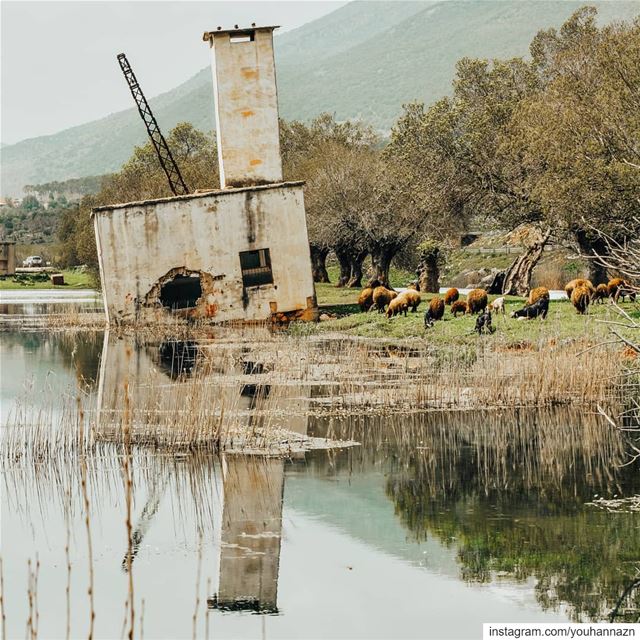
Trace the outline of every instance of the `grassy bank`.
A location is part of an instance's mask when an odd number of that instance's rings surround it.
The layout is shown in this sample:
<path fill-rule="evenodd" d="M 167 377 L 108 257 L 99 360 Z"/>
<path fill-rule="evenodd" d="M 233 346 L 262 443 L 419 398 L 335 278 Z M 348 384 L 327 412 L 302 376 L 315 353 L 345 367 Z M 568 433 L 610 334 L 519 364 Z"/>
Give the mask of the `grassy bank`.
<path fill-rule="evenodd" d="M 424 329 L 423 318 L 427 305 L 424 301 L 420 306 L 418 312 L 389 319 L 386 315 L 375 312 L 361 313 L 355 301 L 359 292 L 355 292 L 348 304 L 333 304 L 334 296 L 324 297 L 321 288 L 318 293 L 320 303 L 326 305 L 329 300 L 332 306 L 324 306 L 323 311 L 339 317 L 314 325 L 298 326 L 293 330 L 303 332 L 339 332 L 356 336 L 394 339 L 415 338 L 434 344 L 474 344 L 480 339 L 474 332 L 476 316 L 460 316 L 454 318 L 447 307 L 444 318 L 429 329 Z M 490 336 L 482 336 L 483 340 L 518 346 L 525 349 L 544 344 L 554 345 L 563 341 L 583 339 L 594 340 L 606 339 L 609 329 L 605 321 L 619 321 L 619 315 L 611 304 L 591 305 L 586 316 L 578 315 L 568 300 L 551 301 L 547 320 L 518 320 L 508 317 L 512 311 L 523 307 L 524 299 L 508 296 L 505 315 L 494 315 L 493 322 L 496 332 Z M 633 317 L 640 317 L 640 308 L 630 303 L 620 305 Z M 430 300 L 434 294 L 426 294 L 422 300 Z"/>
<path fill-rule="evenodd" d="M 291 330 L 298 333 L 319 333 L 336 332 L 362 337 L 395 339 L 418 338 L 434 345 L 475 344 L 479 338 L 474 332 L 476 316 L 460 316 L 454 318 L 447 307 L 444 318 L 428 330 L 424 329 L 423 319 L 428 302 L 435 294 L 423 294 L 423 301 L 417 313 L 408 313 L 407 317 L 399 316 L 389 319 L 384 314 L 360 312 L 357 302 L 361 289 L 335 288 L 339 270 L 335 266 L 328 269 L 332 283 L 315 285 L 321 311 L 337 318 L 314 325 L 297 325 Z M 609 325 L 601 321 L 619 321 L 619 315 L 613 306 L 607 303 L 590 305 L 588 315 L 580 316 L 568 300 L 551 301 L 547 320 L 516 320 L 509 317 L 511 312 L 524 306 L 524 298 L 506 296 L 506 315 L 494 315 L 493 322 L 496 332 L 481 339 L 512 348 L 530 348 L 582 339 L 593 340 L 606 340 L 609 333 Z M 473 263 L 457 264 L 456 269 L 493 265 L 496 257 L 485 254 L 472 255 Z M 414 276 L 409 272 L 391 269 L 390 276 L 392 287 L 404 287 Z M 620 306 L 634 318 L 640 318 L 640 307 L 631 303 L 624 303 Z M 499 296 L 489 296 L 490 302 Z"/>
<path fill-rule="evenodd" d="M 41 280 L 34 278 L 25 280 L 19 277 L 9 276 L 0 279 L 0 290 L 36 290 L 45 289 L 49 290 L 54 289 L 58 290 L 75 289 L 94 289 L 96 285 L 90 273 L 72 269 L 59 271 L 56 273 L 62 273 L 64 276 L 65 285 L 53 285 L 48 273 L 46 279 Z"/>

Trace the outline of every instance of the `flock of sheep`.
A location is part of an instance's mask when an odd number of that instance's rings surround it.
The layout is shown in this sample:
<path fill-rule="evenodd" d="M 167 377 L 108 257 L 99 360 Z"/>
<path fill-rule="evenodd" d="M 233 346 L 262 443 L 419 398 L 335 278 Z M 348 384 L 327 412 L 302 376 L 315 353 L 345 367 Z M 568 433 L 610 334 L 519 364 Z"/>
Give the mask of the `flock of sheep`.
<path fill-rule="evenodd" d="M 446 306 L 450 306 L 450 312 L 455 318 L 460 314 L 481 314 L 477 317 L 475 330 L 479 333 L 494 331 L 491 322 L 491 312 L 505 314 L 505 297 L 499 297 L 490 303 L 486 291 L 482 289 L 472 289 L 464 301 L 460 299 L 460 294 L 457 288 L 451 288 L 445 293 L 443 298 L 436 294 L 430 301 L 424 317 L 425 328 L 432 326 L 434 322 L 443 319 Z M 362 291 L 357 302 L 362 312 L 377 310 L 380 314 L 385 312 L 388 318 L 403 314 L 406 316 L 409 309 L 416 313 L 422 300 L 417 290 L 410 288 L 400 293 L 384 286 L 379 281 L 374 281 Z M 571 281 L 564 287 L 567 296 L 579 314 L 585 314 L 590 304 L 596 302 L 601 303 L 608 298 L 615 302 L 628 296 L 632 301 L 636 298 L 635 288 L 621 278 L 614 278 L 606 284 L 600 284 L 595 287 L 589 280 L 579 278 Z M 522 319 L 545 318 L 548 312 L 550 297 L 549 290 L 545 287 L 536 287 L 529 292 L 527 303 L 524 307 L 511 313 L 512 318 Z"/>

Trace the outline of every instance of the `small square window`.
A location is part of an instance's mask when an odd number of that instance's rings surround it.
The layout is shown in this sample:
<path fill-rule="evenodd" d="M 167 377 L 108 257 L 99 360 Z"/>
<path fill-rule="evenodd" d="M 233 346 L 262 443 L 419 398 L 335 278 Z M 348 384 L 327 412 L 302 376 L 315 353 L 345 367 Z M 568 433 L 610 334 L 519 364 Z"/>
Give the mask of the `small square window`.
<path fill-rule="evenodd" d="M 273 283 L 273 279 L 269 249 L 261 249 L 254 251 L 248 251 L 240 252 L 240 259 L 243 283 L 244 288 Z"/>
<path fill-rule="evenodd" d="M 255 31 L 249 31 L 247 32 L 243 32 L 235 33 L 230 35 L 230 42 L 233 43 L 254 42 L 255 38 Z"/>

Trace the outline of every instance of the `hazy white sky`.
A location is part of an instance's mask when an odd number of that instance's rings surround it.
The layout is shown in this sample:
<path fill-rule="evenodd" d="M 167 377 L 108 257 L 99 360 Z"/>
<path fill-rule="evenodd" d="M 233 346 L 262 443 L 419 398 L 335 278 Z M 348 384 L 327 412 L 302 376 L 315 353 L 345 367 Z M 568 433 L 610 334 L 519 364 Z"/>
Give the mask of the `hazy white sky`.
<path fill-rule="evenodd" d="M 126 53 L 147 96 L 151 97 L 176 86 L 209 64 L 209 48 L 201 39 L 202 33 L 219 25 L 280 24 L 281 32 L 299 26 L 338 8 L 346 2 L 293 1 L 285 2 L 263 1 L 198 2 L 184 1 L 38 2 L 2 0 L 0 5 L 1 23 L 1 142 L 8 145 L 23 139 L 52 133 L 134 106 L 116 59 L 118 52 Z"/>

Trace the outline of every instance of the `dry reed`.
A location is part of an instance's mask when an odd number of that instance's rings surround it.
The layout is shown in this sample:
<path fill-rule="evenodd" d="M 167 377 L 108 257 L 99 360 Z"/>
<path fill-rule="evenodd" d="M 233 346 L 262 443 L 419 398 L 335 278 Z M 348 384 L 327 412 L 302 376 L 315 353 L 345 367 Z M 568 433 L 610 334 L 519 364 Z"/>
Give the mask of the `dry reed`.
<path fill-rule="evenodd" d="M 71 531 L 70 530 L 70 516 L 71 495 L 69 490 L 65 490 L 65 494 L 67 507 L 64 512 L 66 534 L 65 545 L 65 555 L 67 579 L 65 592 L 66 600 L 66 629 L 65 636 L 66 640 L 69 640 L 71 631 L 71 574 L 72 568 L 70 554 Z"/>
<path fill-rule="evenodd" d="M 28 608 L 29 614 L 26 627 L 27 636 L 32 640 L 36 640 L 38 636 L 39 610 L 38 607 L 38 581 L 40 565 L 37 554 L 36 557 L 35 569 L 32 569 L 32 563 L 30 558 L 28 561 L 28 577 L 27 586 Z"/>
<path fill-rule="evenodd" d="M 345 442 L 331 443 L 306 436 L 309 416 L 406 413 L 444 410 L 470 410 L 574 404 L 585 408 L 617 400 L 621 393 L 618 384 L 623 359 L 618 348 L 591 349 L 591 343 L 579 340 L 562 343 L 528 344 L 519 349 L 498 342 L 473 348 L 434 348 L 424 344 L 385 345 L 370 341 L 281 336 L 255 329 L 252 342 L 241 341 L 236 333 L 215 331 L 212 337 L 189 341 L 189 365 L 175 371 L 165 371 L 158 342 L 147 338 L 105 339 L 97 398 L 86 391 L 75 403 L 60 402 L 47 408 L 30 409 L 26 404 L 17 403 L 2 439 L 2 466 L 42 462 L 61 456 L 75 462 L 99 454 L 100 449 L 142 447 L 170 452 L 205 450 L 288 454 L 319 446 L 344 446 Z M 175 340 L 163 343 L 186 349 L 185 344 Z"/>
<path fill-rule="evenodd" d="M 197 634 L 197 619 L 200 603 L 200 585 L 202 565 L 202 546 L 203 548 L 202 532 L 200 532 L 198 544 L 198 557 L 195 590 L 195 602 L 192 620 L 192 636 L 193 640 L 196 640 Z"/>
<path fill-rule="evenodd" d="M 6 623 L 5 602 L 4 579 L 3 560 L 0 554 L 0 612 L 1 620 L 2 638 L 6 638 Z"/>

